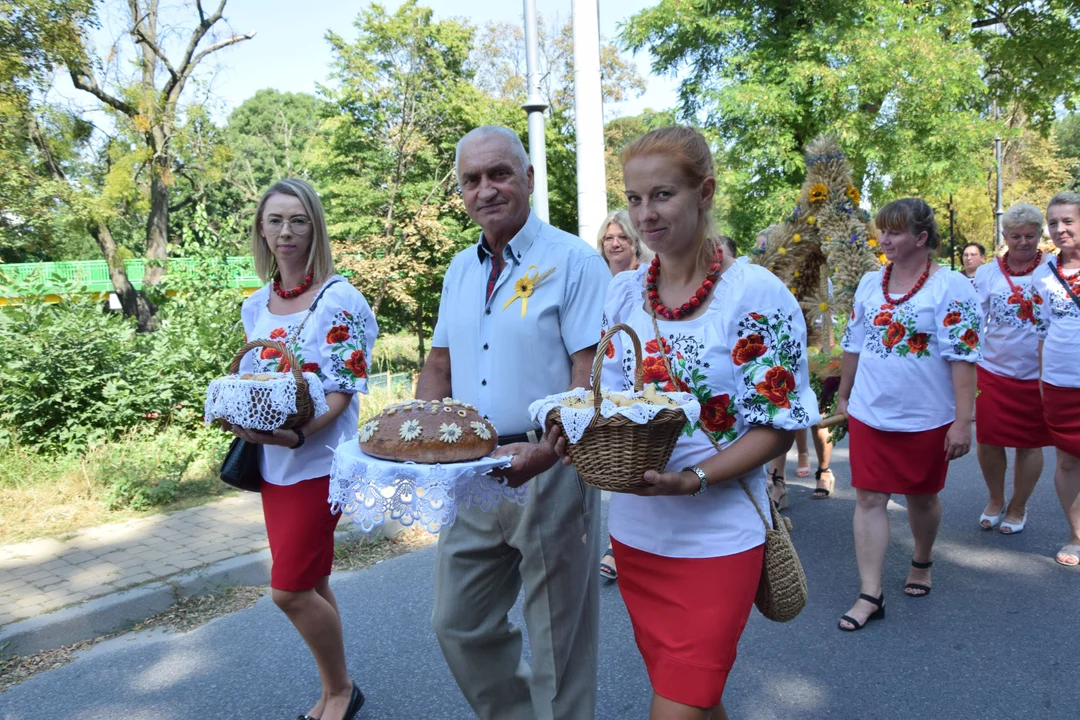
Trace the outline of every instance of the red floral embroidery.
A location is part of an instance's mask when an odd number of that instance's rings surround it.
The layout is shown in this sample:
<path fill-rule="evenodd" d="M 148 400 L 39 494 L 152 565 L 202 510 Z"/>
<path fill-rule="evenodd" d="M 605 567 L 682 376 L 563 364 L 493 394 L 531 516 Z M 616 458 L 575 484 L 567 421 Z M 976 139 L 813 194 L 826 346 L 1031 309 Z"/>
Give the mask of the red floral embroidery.
<path fill-rule="evenodd" d="M 755 389 L 771 403 L 779 408 L 786 409 L 790 407 L 789 394 L 795 391 L 796 385 L 794 375 L 782 366 L 774 366 L 767 371 L 764 380 L 756 384 Z"/>
<path fill-rule="evenodd" d="M 327 332 L 326 340 L 328 344 L 333 344 L 347 341 L 350 337 L 349 330 L 346 325 L 335 325 Z"/>
<path fill-rule="evenodd" d="M 664 383 L 669 382 L 670 378 L 662 359 L 658 356 L 646 356 L 643 361 L 643 381 L 647 383 L 651 382 Z"/>
<path fill-rule="evenodd" d="M 367 378 L 367 364 L 364 354 L 362 350 L 354 350 L 349 359 L 344 362 L 345 367 L 358 378 Z"/>
<path fill-rule="evenodd" d="M 1033 308 L 1034 306 L 1032 300 L 1022 300 L 1019 302 L 1019 306 L 1017 313 L 1018 318 L 1026 321 L 1035 322 L 1035 318 Z"/>
<path fill-rule="evenodd" d="M 960 338 L 960 340 L 972 349 L 976 349 L 979 341 L 979 335 L 974 329 L 968 329 Z"/>
<path fill-rule="evenodd" d="M 660 350 L 656 338 L 647 342 L 645 348 L 645 352 L 651 354 L 659 354 Z M 663 342 L 664 352 L 669 355 L 671 354 L 672 350 L 671 346 L 667 339 L 668 338 L 661 338 Z"/>
<path fill-rule="evenodd" d="M 876 326 L 884 326 L 888 325 L 892 322 L 893 316 L 892 312 L 882 311 L 874 318 L 873 324 Z"/>
<path fill-rule="evenodd" d="M 882 341 L 885 347 L 891 348 L 903 341 L 907 331 L 906 327 L 902 324 L 894 321 L 887 327 L 886 336 Z"/>
<path fill-rule="evenodd" d="M 752 334 L 738 340 L 732 352 L 733 363 L 737 366 L 742 365 L 752 360 L 765 354 L 769 350 L 764 343 L 762 335 L 758 334 Z"/>
<path fill-rule="evenodd" d="M 319 364 L 314 362 L 309 362 L 307 363 L 303 363 L 301 367 L 302 372 L 307 372 L 318 373 L 320 369 Z"/>
<path fill-rule="evenodd" d="M 927 350 L 929 337 L 927 333 L 915 333 L 909 339 L 908 337 L 907 345 L 911 352 L 918 354 L 919 353 Z"/>
<path fill-rule="evenodd" d="M 675 392 L 675 391 L 691 393 L 692 391 L 688 384 L 683 381 L 677 374 L 672 380 L 669 376 L 668 382 L 660 389 L 666 392 Z"/>
<path fill-rule="evenodd" d="M 277 372 L 285 373 L 291 371 L 291 365 L 288 360 L 282 359 L 279 363 L 277 367 Z"/>
<path fill-rule="evenodd" d="M 615 350 L 613 344 L 609 343 L 605 351 L 606 358 L 613 359 L 615 356 Z M 605 333 L 601 330 L 601 341 Z"/>
<path fill-rule="evenodd" d="M 958 311 L 948 312 L 943 321 L 943 326 L 948 327 L 961 323 L 962 319 L 961 315 Z"/>
<path fill-rule="evenodd" d="M 730 395 L 723 394 L 712 397 L 705 403 L 701 403 L 700 423 L 708 432 L 725 432 L 735 425 L 736 417 L 728 412 L 730 404 Z"/>
<path fill-rule="evenodd" d="M 281 352 L 274 348 L 268 347 L 264 347 L 261 351 L 260 358 L 264 360 L 273 359 L 281 357 Z"/>
<path fill-rule="evenodd" d="M 277 328 L 272 330 L 269 336 L 270 339 L 273 340 L 281 339 L 286 337 L 286 332 L 284 328 Z"/>
<path fill-rule="evenodd" d="M 758 321 L 764 319 L 765 316 L 762 315 L 758 313 L 752 312 L 750 312 L 749 315 L 753 320 Z"/>

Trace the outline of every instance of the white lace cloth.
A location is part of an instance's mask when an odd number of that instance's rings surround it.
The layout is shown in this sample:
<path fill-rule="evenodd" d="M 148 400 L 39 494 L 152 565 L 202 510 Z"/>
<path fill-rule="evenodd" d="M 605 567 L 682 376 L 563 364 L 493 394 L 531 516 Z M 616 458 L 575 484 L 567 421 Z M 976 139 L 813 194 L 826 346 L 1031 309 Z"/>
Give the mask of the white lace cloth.
<path fill-rule="evenodd" d="M 529 416 L 541 427 L 546 427 L 546 419 L 552 408 L 559 408 L 563 428 L 569 442 L 576 444 L 580 441 L 585 430 L 593 420 L 595 410 L 591 402 L 585 407 L 573 408 L 562 405 L 562 400 L 569 398 L 587 399 L 590 392 L 583 388 L 577 388 L 570 391 L 552 395 L 532 403 L 529 407 Z M 618 415 L 626 417 L 638 424 L 647 424 L 663 409 L 674 409 L 667 406 L 654 405 L 643 401 L 629 406 L 620 406 L 605 397 L 601 402 L 600 411 L 601 417 L 608 418 Z M 699 420 L 701 406 L 696 397 L 690 393 L 674 392 L 660 392 L 656 394 L 670 398 L 679 404 L 689 423 L 694 424 Z M 631 399 L 642 398 L 642 393 L 624 393 Z"/>
<path fill-rule="evenodd" d="M 330 501 L 333 513 L 339 510 L 350 516 L 366 534 L 389 519 L 396 520 L 407 527 L 416 522 L 433 534 L 454 522 L 459 504 L 466 507 L 478 506 L 488 512 L 501 501 L 510 501 L 524 507 L 527 497 L 527 486 L 512 488 L 486 474 L 494 469 L 510 467 L 511 457 L 485 458 L 475 461 L 442 465 L 393 462 L 372 457 L 361 452 L 357 439 L 342 441 L 336 450 L 330 476 Z"/>
<path fill-rule="evenodd" d="M 204 423 L 209 424 L 216 419 L 221 419 L 244 428 L 268 432 L 281 427 L 287 416 L 296 412 L 296 379 L 290 372 L 278 379 L 258 381 L 250 379 L 242 379 L 237 375 L 231 375 L 213 380 L 208 387 L 204 410 Z M 306 371 L 305 376 L 314 407 L 314 417 L 328 412 L 323 384 L 317 375 Z"/>

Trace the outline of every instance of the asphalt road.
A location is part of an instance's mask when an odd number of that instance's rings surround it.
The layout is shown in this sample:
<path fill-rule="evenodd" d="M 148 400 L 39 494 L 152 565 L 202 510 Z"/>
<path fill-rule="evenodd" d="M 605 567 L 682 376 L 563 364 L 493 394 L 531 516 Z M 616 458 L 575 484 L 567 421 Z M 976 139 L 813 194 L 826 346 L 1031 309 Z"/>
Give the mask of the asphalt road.
<path fill-rule="evenodd" d="M 752 614 L 724 698 L 730 714 L 736 720 L 783 718 L 996 718 L 1080 718 L 1080 627 L 1080 571 L 1058 567 L 1052 556 L 1068 537 L 1052 483 L 1053 450 L 1046 451 L 1046 469 L 1030 506 L 1028 530 L 1012 538 L 979 530 L 976 523 L 985 501 L 985 490 L 973 454 L 954 463 L 943 497 L 945 517 L 936 549 L 933 594 L 917 601 L 901 594 L 912 547 L 902 506 L 893 506 L 893 540 L 886 566 L 887 619 L 856 633 L 839 633 L 835 623 L 856 597 L 858 586 L 850 525 L 854 494 L 847 482 L 846 451 L 838 449 L 833 464 L 840 488 L 833 500 L 810 501 L 811 480 L 794 480 L 794 462 L 788 462 L 795 538 L 809 578 L 810 602 L 798 619 L 782 626 Z M 65 667 L 41 674 L 0 695 L 0 719 L 63 718 L 72 720 L 232 718 L 290 720 L 308 708 L 318 686 L 314 664 L 297 634 L 267 597 L 250 609 L 221 618 L 187 634 L 130 634 L 96 646 Z M 437 720 L 473 717 L 445 666 L 429 625 L 434 548 L 427 548 L 362 571 L 335 575 L 333 583 L 342 608 L 351 671 L 369 697 L 361 718 Z M 616 585 L 602 587 L 602 632 L 598 719 L 646 718 L 650 689 Z"/>

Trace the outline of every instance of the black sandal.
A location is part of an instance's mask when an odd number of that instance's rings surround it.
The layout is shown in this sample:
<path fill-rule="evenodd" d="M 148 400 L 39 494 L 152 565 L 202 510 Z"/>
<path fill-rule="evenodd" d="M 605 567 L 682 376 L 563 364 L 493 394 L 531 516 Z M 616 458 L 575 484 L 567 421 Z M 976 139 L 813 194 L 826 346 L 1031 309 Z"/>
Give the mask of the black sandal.
<path fill-rule="evenodd" d="M 616 568 L 604 562 L 600 562 L 600 573 L 602 577 L 608 580 L 616 581 L 618 576 Z M 613 558 L 613 548 L 609 546 L 605 551 L 604 556 L 611 555 Z"/>
<path fill-rule="evenodd" d="M 930 594 L 932 587 L 921 583 L 907 583 L 904 589 L 907 596 L 915 598 L 920 598 L 925 597 Z M 928 569 L 933 565 L 933 561 L 925 562 L 919 562 L 912 559 L 911 566 L 917 569 Z M 925 592 L 917 593 L 910 593 L 906 591 L 910 589 L 917 590 L 922 590 Z"/>
<path fill-rule="evenodd" d="M 774 469 L 770 471 L 771 480 L 774 487 L 778 484 L 782 487 L 782 492 L 779 500 L 772 500 L 775 507 L 778 512 L 788 507 L 788 492 L 786 486 L 786 480 L 779 471 Z M 771 492 L 770 497 L 771 500 Z"/>
<path fill-rule="evenodd" d="M 811 499 L 825 499 L 830 497 L 835 485 L 835 475 L 828 481 L 828 488 L 816 487 L 812 493 Z M 825 468 L 819 468 L 815 473 L 815 478 L 819 485 L 822 481 L 822 475 L 825 473 L 832 475 L 831 469 L 827 467 Z"/>
<path fill-rule="evenodd" d="M 860 593 L 859 598 L 877 606 L 877 610 L 867 617 L 866 621 L 860 624 L 858 621 L 848 615 L 843 615 L 838 624 L 838 629 L 847 632 L 853 632 L 861 629 L 872 620 L 884 619 L 885 615 L 884 598 L 884 594 L 877 598 L 864 593 Z M 841 623 L 845 621 L 849 623 L 854 627 L 846 627 Z"/>

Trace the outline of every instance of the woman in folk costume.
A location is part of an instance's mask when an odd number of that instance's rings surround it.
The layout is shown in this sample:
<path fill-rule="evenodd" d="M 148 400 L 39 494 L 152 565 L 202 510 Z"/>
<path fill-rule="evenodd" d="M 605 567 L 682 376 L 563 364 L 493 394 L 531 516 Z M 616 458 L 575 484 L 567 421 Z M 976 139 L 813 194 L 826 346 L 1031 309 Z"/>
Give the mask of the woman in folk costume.
<path fill-rule="evenodd" d="M 1077 352 L 1076 338 L 1080 332 L 1080 194 L 1064 192 L 1052 198 L 1047 209 L 1047 226 L 1051 239 L 1060 251 L 1058 257 L 1036 269 L 1032 282 L 1037 299 L 1032 306 L 1039 321 L 1042 399 L 1046 423 L 1056 452 L 1055 486 L 1070 529 L 1070 540 L 1056 555 L 1057 562 L 1067 566 L 1080 566 L 1080 356 Z"/>
<path fill-rule="evenodd" d="M 809 383 L 803 313 L 789 290 L 766 268 L 726 255 L 716 241 L 710 214 L 715 188 L 712 154 L 704 137 L 688 127 L 666 127 L 641 136 L 623 151 L 624 180 L 631 219 L 656 259 L 636 271 L 620 273 L 611 282 L 605 303 L 604 330 L 618 323 L 629 325 L 644 340 L 644 381 L 657 389 L 691 391 L 702 404 L 699 424 L 680 436 L 664 473 L 645 472 L 647 487 L 635 493 L 615 493 L 610 501 L 609 528 L 619 571 L 619 584 L 652 685 L 651 720 L 726 719 L 721 699 L 762 573 L 766 524 L 754 503 L 769 517 L 764 465 L 791 446 L 794 432 L 818 421 L 817 403 Z M 634 347 L 617 333 L 603 366 L 602 386 L 618 392 L 633 387 Z M 547 437 L 565 455 L 565 441 L 554 427 Z"/>
<path fill-rule="evenodd" d="M 909 597 L 924 597 L 931 592 L 930 570 L 933 546 L 941 519 L 940 491 L 944 486 L 949 461 L 968 453 L 971 441 L 971 421 L 975 392 L 975 364 L 980 358 L 978 331 L 982 324 L 978 301 L 970 281 L 958 272 L 942 269 L 931 257 L 941 241 L 931 208 L 921 199 L 907 198 L 888 203 L 874 218 L 881 233 L 880 246 L 890 263 L 864 276 L 855 293 L 852 314 L 842 344 L 844 351 L 837 411 L 849 415 L 851 482 L 856 491 L 854 533 L 861 588 L 858 600 L 839 622 L 839 630 L 859 631 L 868 620 L 884 617 L 882 574 L 889 537 L 888 501 L 892 494 L 905 494 L 915 553 L 904 591 Z"/>
<path fill-rule="evenodd" d="M 1043 470 L 1042 448 L 1051 444 L 1044 418 L 1039 381 L 1038 333 L 1041 323 L 1035 311 L 1036 302 L 1042 300 L 1034 295 L 1033 274 L 1046 259 L 1038 247 L 1042 234 L 1043 213 L 1033 205 L 1022 204 L 1011 207 L 1000 219 L 1008 249 L 1004 256 L 978 268 L 973 280 L 987 324 L 982 340 L 982 360 L 977 367 L 979 392 L 976 402 L 976 433 L 978 458 L 989 493 L 989 501 L 980 518 L 980 525 L 985 531 L 1000 527 L 1001 534 L 1013 534 L 1023 531 L 1027 518 L 1027 503 Z M 1015 448 L 1014 486 L 1011 500 L 1005 498 L 1006 448 Z"/>

